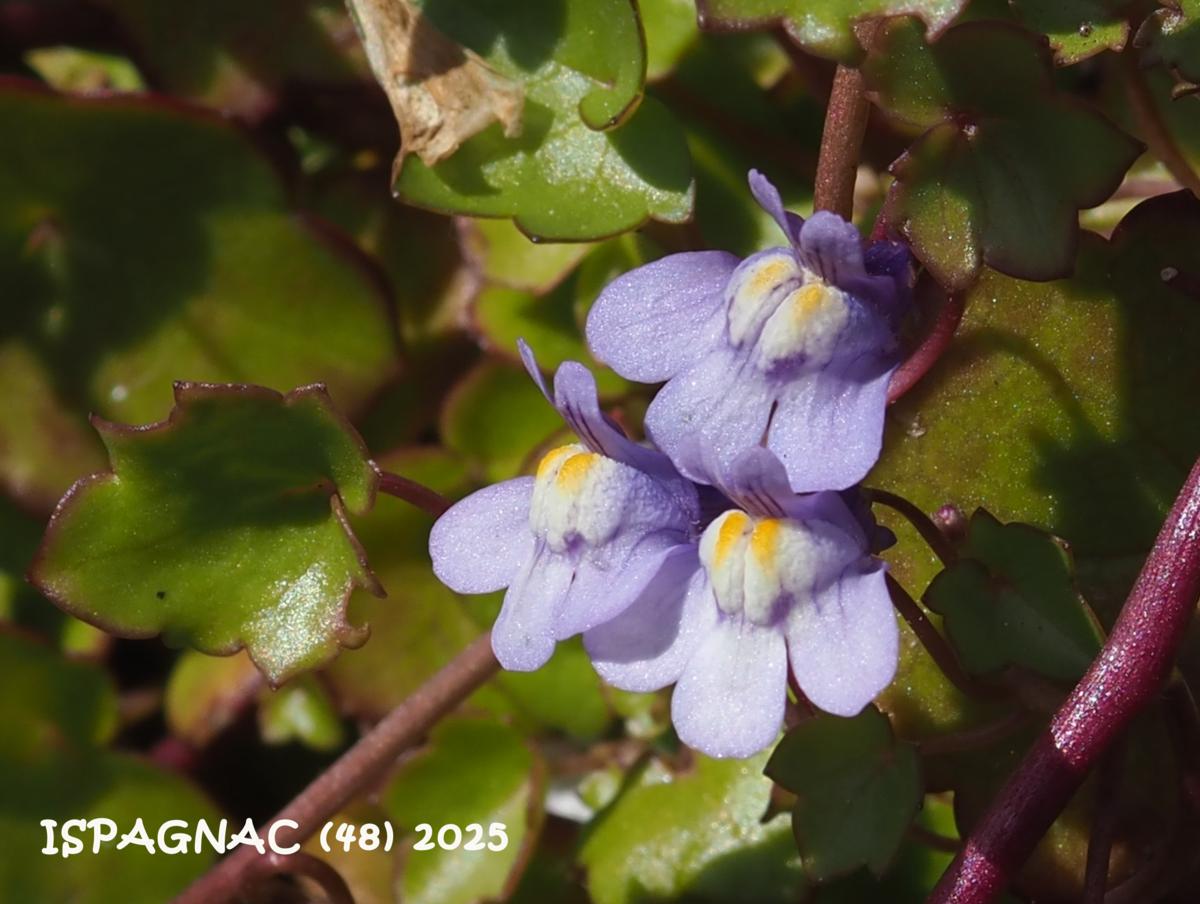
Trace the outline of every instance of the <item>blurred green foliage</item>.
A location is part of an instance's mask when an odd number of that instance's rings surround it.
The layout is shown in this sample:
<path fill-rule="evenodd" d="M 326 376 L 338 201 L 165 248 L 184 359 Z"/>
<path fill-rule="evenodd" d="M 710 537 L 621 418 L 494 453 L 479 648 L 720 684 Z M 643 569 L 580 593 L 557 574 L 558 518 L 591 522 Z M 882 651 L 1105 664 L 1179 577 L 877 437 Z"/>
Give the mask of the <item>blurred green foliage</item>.
<path fill-rule="evenodd" d="M 481 485 L 521 474 L 569 433 L 518 364 L 515 339 L 528 338 L 545 369 L 588 356 L 581 328 L 594 297 L 616 275 L 675 251 L 720 247 L 744 255 L 782 241 L 746 189 L 746 169 L 763 169 L 797 212 L 808 213 L 833 60 L 862 67 L 873 105 L 856 188 L 855 223 L 868 233 L 877 214 L 910 239 L 923 267 L 912 341 L 937 317 L 933 278 L 965 297 L 965 317 L 946 353 L 888 415 L 883 458 L 868 480 L 932 511 L 948 502 L 976 515 L 946 570 L 907 523 L 880 511 L 899 538 L 888 565 L 991 695 L 969 696 L 947 679 L 906 624 L 898 679 L 858 720 L 801 717 L 770 758 L 714 762 L 680 748 L 669 727 L 669 694 L 624 694 L 602 686 L 578 641 L 564 643 L 542 671 L 492 678 L 379 785 L 336 817 L 361 827 L 390 818 L 403 836 L 394 853 L 308 849 L 337 868 L 358 901 L 919 901 L 1090 655 L 1111 622 L 1200 443 L 1199 291 L 1200 201 L 1179 189 L 1180 166 L 1200 166 L 1196 4 L 1005 0 L 700 0 L 646 0 L 420 0 L 427 23 L 521 88 L 525 107 L 519 135 L 490 124 L 434 165 L 410 155 L 393 177 L 398 129 L 343 6 L 333 0 L 185 3 L 175 0 L 0 0 L 0 683 L 0 902 L 166 901 L 208 865 L 209 856 L 148 857 L 136 849 L 63 859 L 41 856 L 43 818 L 264 818 L 491 624 L 500 595 L 463 600 L 432 577 L 426 546 L 432 516 L 390 496 L 372 503 L 376 464 L 457 499 Z M 1114 812 L 1113 880 L 1135 874 L 1185 831 L 1166 713 L 1155 708 L 1132 731 L 1112 802 L 1087 784 L 1052 828 L 1013 890 L 1026 899 L 1078 899 L 1093 819 Z M 71 482 L 109 464 L 88 415 L 140 426 L 168 417 L 174 380 L 256 384 L 282 392 L 321 382 L 348 423 L 323 408 L 213 397 L 204 418 L 157 432 L 101 427 L 116 473 L 78 488 L 39 554 L 43 528 Z M 511 845 L 502 853 L 411 850 L 418 824 L 505 822 Z M 596 375 L 606 412 L 636 436 L 650 393 L 601 368 Z M 316 567 L 328 578 L 295 609 L 294 579 Z M 1178 664 L 1183 678 L 1200 678 L 1200 630 Z M 368 593 L 357 542 L 388 597 Z M 24 579 L 34 573 L 65 605 L 57 609 Z M 144 639 L 116 640 L 74 616 Z"/>

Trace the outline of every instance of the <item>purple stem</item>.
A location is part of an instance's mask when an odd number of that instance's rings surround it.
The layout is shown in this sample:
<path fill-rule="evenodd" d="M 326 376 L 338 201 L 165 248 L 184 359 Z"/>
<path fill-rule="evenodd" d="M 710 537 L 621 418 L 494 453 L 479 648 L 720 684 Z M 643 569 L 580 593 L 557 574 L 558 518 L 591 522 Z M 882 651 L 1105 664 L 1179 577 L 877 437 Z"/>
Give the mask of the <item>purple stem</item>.
<path fill-rule="evenodd" d="M 380 471 L 379 490 L 384 493 L 402 499 L 436 517 L 440 517 L 451 505 L 450 501 L 435 491 L 413 480 L 390 472 Z"/>
<path fill-rule="evenodd" d="M 827 108 L 814 185 L 814 210 L 831 210 L 847 220 L 851 219 L 853 212 L 854 191 L 860 151 L 869 115 L 869 103 L 866 97 L 863 77 L 859 69 L 839 65 L 835 74 Z"/>
<path fill-rule="evenodd" d="M 489 634 L 484 634 L 475 641 L 392 711 L 276 815 L 272 821 L 293 820 L 299 828 L 277 832 L 280 845 L 304 842 L 350 801 L 370 788 L 395 761 L 401 752 L 417 743 L 428 730 L 496 672 L 498 664 L 492 651 Z M 263 869 L 263 865 L 255 866 L 259 856 L 254 846 L 245 845 L 238 848 L 196 881 L 176 899 L 175 904 L 222 904 L 235 898 L 245 879 L 247 869 Z"/>
<path fill-rule="evenodd" d="M 913 388 L 941 357 L 949 346 L 960 324 L 964 311 L 965 296 L 961 293 L 951 293 L 938 312 L 929 332 L 893 374 L 888 389 L 888 403 L 893 403 Z"/>
<path fill-rule="evenodd" d="M 1187 479 L 1100 654 L 994 800 L 929 897 L 928 904 L 985 904 L 999 895 L 1099 759 L 1134 718 L 1162 689 L 1200 593 L 1200 465 L 1197 461 Z"/>

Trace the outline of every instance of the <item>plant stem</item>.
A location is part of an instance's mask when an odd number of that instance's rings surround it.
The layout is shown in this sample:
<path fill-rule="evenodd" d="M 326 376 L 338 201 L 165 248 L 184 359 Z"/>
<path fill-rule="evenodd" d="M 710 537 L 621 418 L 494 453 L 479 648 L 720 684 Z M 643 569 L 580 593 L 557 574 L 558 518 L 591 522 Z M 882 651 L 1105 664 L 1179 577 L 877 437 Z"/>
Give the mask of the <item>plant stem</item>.
<path fill-rule="evenodd" d="M 1030 719 L 1029 713 L 1018 708 L 993 722 L 969 729 L 929 737 L 915 743 L 922 757 L 944 755 L 979 750 L 993 745 L 1026 726 Z"/>
<path fill-rule="evenodd" d="M 1111 853 L 1119 810 L 1119 796 L 1124 744 L 1119 740 L 1104 754 L 1099 767 L 1096 794 L 1095 812 L 1088 844 L 1082 904 L 1102 904 L 1107 888 Z"/>
<path fill-rule="evenodd" d="M 281 828 L 276 835 L 281 846 L 302 842 L 313 834 L 351 800 L 371 786 L 405 749 L 413 745 L 439 720 L 496 672 L 498 664 L 492 651 L 489 634 L 484 634 L 392 711 L 276 815 L 271 821 L 292 820 L 299 826 L 295 829 Z M 259 856 L 255 848 L 247 845 L 238 848 L 198 880 L 176 899 L 176 904 L 225 904 L 240 890 L 246 871 Z"/>
<path fill-rule="evenodd" d="M 1200 177 L 1187 161 L 1163 119 L 1136 56 L 1127 52 L 1121 55 L 1124 63 L 1124 73 L 1132 110 L 1148 147 L 1153 155 L 1159 159 L 1174 178 L 1196 196 L 1200 198 Z"/>
<path fill-rule="evenodd" d="M 860 71 L 855 68 L 839 65 L 835 73 L 828 104 L 817 165 L 814 190 L 814 209 L 829 210 L 849 221 L 853 213 L 854 187 L 860 152 L 869 114 L 869 103 L 865 95 L 864 79 Z"/>
<path fill-rule="evenodd" d="M 964 312 L 965 298 L 964 293 L 953 293 L 948 295 L 944 303 L 938 311 L 928 333 L 893 374 L 889 384 L 887 400 L 890 405 L 908 392 L 933 366 L 941 357 L 950 344 L 958 328 Z"/>
<path fill-rule="evenodd" d="M 873 488 L 864 488 L 864 492 L 868 500 L 888 507 L 904 517 L 917 531 L 926 543 L 938 557 L 944 566 L 951 566 L 957 559 L 957 553 L 947 537 L 928 515 L 912 502 L 898 495 L 885 490 Z"/>
<path fill-rule="evenodd" d="M 985 699 L 1001 696 L 1000 692 L 981 686 L 966 673 L 953 650 L 913 598 L 889 573 L 886 580 L 893 605 L 908 624 L 937 666 L 956 688 L 969 697 Z"/>
<path fill-rule="evenodd" d="M 928 904 L 985 904 L 998 896 L 1093 767 L 1140 710 L 1158 695 L 1169 675 L 1173 661 L 1200 594 L 1200 464 L 1193 467 L 1100 654 L 995 799 L 933 891 Z"/>
<path fill-rule="evenodd" d="M 379 490 L 384 493 L 402 499 L 436 517 L 440 517 L 451 505 L 450 501 L 435 491 L 411 479 L 390 472 L 380 471 Z"/>

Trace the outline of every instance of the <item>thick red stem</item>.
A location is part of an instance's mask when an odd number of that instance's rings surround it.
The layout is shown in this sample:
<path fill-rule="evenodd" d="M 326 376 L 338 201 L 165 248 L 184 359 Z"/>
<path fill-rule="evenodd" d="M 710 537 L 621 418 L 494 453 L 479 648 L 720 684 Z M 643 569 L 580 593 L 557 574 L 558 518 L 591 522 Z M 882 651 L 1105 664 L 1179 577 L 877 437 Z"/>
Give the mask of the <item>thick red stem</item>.
<path fill-rule="evenodd" d="M 1192 469 L 1101 652 L 990 806 L 928 899 L 931 904 L 984 904 L 997 898 L 1099 759 L 1139 712 L 1161 692 L 1200 593 L 1200 461 Z"/>

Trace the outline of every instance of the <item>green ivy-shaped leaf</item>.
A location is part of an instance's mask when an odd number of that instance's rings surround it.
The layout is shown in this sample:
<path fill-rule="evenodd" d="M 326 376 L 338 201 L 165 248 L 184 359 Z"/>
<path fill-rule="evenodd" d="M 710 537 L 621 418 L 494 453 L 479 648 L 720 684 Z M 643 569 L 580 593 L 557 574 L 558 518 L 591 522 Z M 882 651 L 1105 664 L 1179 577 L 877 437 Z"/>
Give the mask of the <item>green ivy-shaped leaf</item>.
<path fill-rule="evenodd" d="M 649 218 L 680 223 L 690 216 L 694 193 L 686 144 L 671 114 L 654 100 L 641 98 L 646 64 L 643 34 L 632 0 L 539 0 L 535 2 L 426 0 L 418 5 L 434 26 L 451 39 L 478 54 L 498 72 L 523 86 L 524 100 L 520 134 L 508 138 L 498 122 L 464 142 L 453 155 L 430 168 L 418 159 L 406 159 L 394 186 L 403 200 L 436 210 L 494 217 L 512 217 L 525 233 L 547 239 L 580 240 L 602 237 L 634 228 Z"/>
<path fill-rule="evenodd" d="M 861 59 L 863 50 L 855 36 L 855 24 L 864 19 L 915 16 L 924 22 L 931 39 L 949 27 L 965 5 L 967 0 L 696 0 L 702 27 L 737 28 L 757 28 L 780 22 L 794 41 L 811 53 L 844 63 L 855 63 Z"/>
<path fill-rule="evenodd" d="M 1134 42 L 1144 49 L 1143 60 L 1162 62 L 1175 76 L 1179 83 L 1176 89 L 1177 94 L 1196 92 L 1200 87 L 1200 0 L 1164 0 L 1161 6 L 1141 25 Z"/>
<path fill-rule="evenodd" d="M 654 760 L 641 771 L 603 815 L 582 848 L 579 860 L 588 869 L 587 888 L 595 904 L 633 904 L 648 900 L 663 900 L 787 902 L 798 900 L 807 884 L 795 852 L 787 817 L 781 814 L 764 821 L 771 794 L 771 783 L 761 772 L 768 757 L 765 753 L 746 760 L 714 760 L 698 755 L 691 771 L 676 777 Z"/>
<path fill-rule="evenodd" d="M 1072 65 L 1106 50 L 1120 51 L 1124 48 L 1129 34 L 1129 22 L 1119 11 L 1129 5 L 1129 0 L 1010 0 L 1011 5 L 1022 22 L 1030 28 L 1047 36 L 1059 65 Z"/>
<path fill-rule="evenodd" d="M 322 387 L 304 387 L 284 396 L 261 387 L 176 384 L 176 405 L 167 420 L 141 428 L 95 421 L 112 461 L 112 470 L 79 481 L 57 508 L 30 574 L 40 590 L 66 610 L 113 633 L 140 638 L 162 632 L 170 643 L 191 645 L 206 653 L 229 654 L 244 646 L 269 680 L 277 685 L 298 671 L 325 663 L 342 646 L 354 646 L 366 639 L 366 628 L 354 628 L 345 620 L 344 605 L 353 586 L 366 586 L 382 593 L 346 520 L 346 511 L 364 513 L 373 503 L 378 473 L 356 433 L 335 410 Z"/>
<path fill-rule="evenodd" d="M 972 515 L 963 557 L 935 578 L 924 595 L 925 604 L 943 617 L 945 629 L 964 666 L 973 673 L 984 674 L 1012 665 L 1023 666 L 1053 679 L 1072 682 L 1080 678 L 1101 647 L 1102 637 L 1098 624 L 1073 584 L 1071 557 L 1063 545 L 1052 536 L 1025 524 L 1002 524 L 982 508 Z"/>
<path fill-rule="evenodd" d="M 167 408 L 173 380 L 256 383 L 283 390 L 313 382 L 324 382 L 343 410 L 357 411 L 398 369 L 396 333 L 383 284 L 367 260 L 338 231 L 293 210 L 283 179 L 244 132 L 217 116 L 156 96 L 63 97 L 27 80 L 0 79 L 0 116 L 8 136 L 0 147 L 0 311 L 6 327 L 0 342 L 0 389 L 9 401 L 0 412 L 0 485 L 46 514 L 75 478 L 103 466 L 102 449 L 86 426 L 85 412 L 127 422 L 149 421 Z"/>
<path fill-rule="evenodd" d="M 455 824 L 465 831 L 464 843 L 474 836 L 471 824 L 480 826 L 481 844 L 498 846 L 482 850 L 465 849 L 418 851 L 409 847 L 420 835 L 410 834 L 407 843 L 398 844 L 400 861 L 395 898 L 413 904 L 472 904 L 477 901 L 506 899 L 514 887 L 529 850 L 535 845 L 543 818 L 544 765 L 516 731 L 504 725 L 477 719 L 465 719 L 445 723 L 435 731 L 431 746 L 406 762 L 382 794 L 382 805 L 400 832 L 412 833 L 422 823 L 433 825 L 435 833 L 445 824 Z M 507 838 L 501 849 L 499 837 L 491 834 L 493 824 L 503 826 Z"/>
<path fill-rule="evenodd" d="M 850 719 L 821 715 L 805 721 L 789 732 L 776 748 L 764 771 L 777 783 L 798 796 L 793 815 L 793 828 L 806 872 L 814 881 L 825 882 L 865 865 L 880 876 L 893 859 L 921 803 L 923 791 L 915 749 L 894 739 L 889 720 L 873 707 Z"/>
<path fill-rule="evenodd" d="M 1200 359 L 1190 352 L 1200 340 L 1200 307 L 1195 302 L 1193 268 L 1200 235 L 1200 202 L 1185 191 L 1144 201 L 1125 218 L 1109 242 L 1086 232 L 1082 237 L 1074 277 L 1045 284 L 1025 282 L 987 271 L 967 296 L 965 313 L 954 342 L 925 379 L 890 409 L 882 456 L 869 479 L 904 495 L 928 512 L 950 502 L 968 513 L 982 506 L 1002 521 L 1024 521 L 1064 539 L 1072 550 L 1084 595 L 1105 623 L 1115 615 L 1200 447 L 1200 421 L 1191 416 L 1200 387 Z M 902 582 L 916 593 L 940 570 L 924 548 L 914 543 L 895 563 Z"/>
<path fill-rule="evenodd" d="M 890 211 L 891 220 L 908 236 L 918 257 L 946 288 L 961 290 L 975 280 L 982 264 L 1023 279 L 1050 280 L 1071 273 L 1078 234 L 1077 210 L 1098 204 L 1110 195 L 1140 151 L 1140 145 L 1080 101 L 1056 93 L 1050 79 L 1051 57 L 1033 36 L 1015 27 L 998 22 L 969 22 L 950 29 L 936 44 L 927 45 L 912 22 L 893 19 L 875 32 L 863 71 L 875 101 L 893 116 L 927 131 L 891 167 L 898 180 Z"/>

